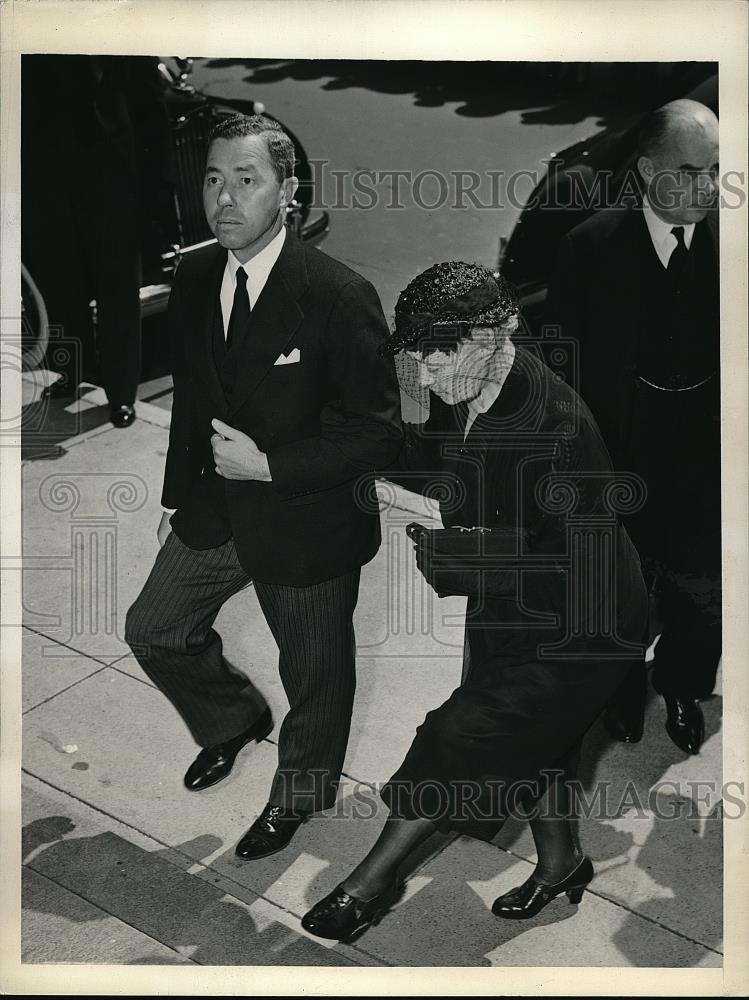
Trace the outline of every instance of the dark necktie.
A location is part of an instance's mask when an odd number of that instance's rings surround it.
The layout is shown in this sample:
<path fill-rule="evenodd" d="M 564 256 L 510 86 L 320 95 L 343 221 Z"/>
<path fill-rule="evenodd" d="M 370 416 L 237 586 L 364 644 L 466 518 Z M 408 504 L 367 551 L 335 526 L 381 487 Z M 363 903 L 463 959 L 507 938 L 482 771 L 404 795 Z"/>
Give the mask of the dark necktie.
<path fill-rule="evenodd" d="M 251 313 L 247 284 L 247 272 L 240 266 L 236 272 L 236 284 L 232 308 L 229 321 L 226 339 L 226 348 L 228 352 L 241 342 L 249 329 Z"/>
<path fill-rule="evenodd" d="M 668 262 L 667 270 L 669 274 L 675 277 L 680 277 L 684 273 L 689 253 L 684 240 L 684 226 L 676 226 L 671 229 L 672 234 L 678 243 L 672 252 Z"/>

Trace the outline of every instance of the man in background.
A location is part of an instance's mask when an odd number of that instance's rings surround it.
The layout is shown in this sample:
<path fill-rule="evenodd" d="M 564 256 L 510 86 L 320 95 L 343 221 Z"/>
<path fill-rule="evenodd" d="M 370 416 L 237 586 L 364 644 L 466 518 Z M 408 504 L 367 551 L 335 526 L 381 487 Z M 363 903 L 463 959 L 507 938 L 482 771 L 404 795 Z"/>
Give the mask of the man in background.
<path fill-rule="evenodd" d="M 89 381 L 104 387 L 115 427 L 128 427 L 135 418 L 134 404 L 141 366 L 140 303 L 141 247 L 155 217 L 174 224 L 172 148 L 167 113 L 155 57 L 61 55 L 24 55 L 22 62 L 22 258 L 44 298 L 51 327 L 62 327 L 62 339 L 50 338 L 45 365 L 62 376 L 47 392 L 63 399 L 73 399 L 80 381 Z M 91 299 L 96 301 L 96 327 L 90 309 Z"/>
<path fill-rule="evenodd" d="M 721 652 L 719 293 L 717 226 L 718 122 L 712 110 L 692 100 L 675 100 L 652 113 L 642 124 L 636 164 L 642 187 L 642 201 L 627 208 L 607 208 L 571 231 L 563 240 L 549 293 L 546 323 L 559 326 L 564 336 L 578 338 L 580 354 L 580 392 L 596 417 L 617 469 L 635 470 L 648 486 L 645 506 L 627 522 L 658 602 L 663 626 L 654 654 L 653 685 L 666 701 L 668 735 L 684 753 L 698 753 L 704 738 L 704 721 L 698 699 L 711 695 Z M 642 736 L 647 677 L 644 665 L 632 671 L 608 709 L 605 720 L 611 735 L 625 742 L 637 742 Z"/>

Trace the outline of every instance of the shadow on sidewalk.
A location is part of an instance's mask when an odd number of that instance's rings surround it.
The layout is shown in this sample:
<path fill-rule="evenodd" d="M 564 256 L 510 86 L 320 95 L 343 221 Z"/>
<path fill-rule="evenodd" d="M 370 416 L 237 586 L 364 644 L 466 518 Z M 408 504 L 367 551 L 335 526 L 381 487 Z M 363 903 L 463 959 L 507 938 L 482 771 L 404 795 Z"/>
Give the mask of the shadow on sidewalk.
<path fill-rule="evenodd" d="M 611 740 L 599 719 L 585 739 L 579 777 L 584 791 L 587 815 L 576 822 L 584 851 L 590 856 L 600 876 L 590 887 L 631 911 L 612 941 L 634 967 L 669 965 L 660 951 L 660 939 L 647 939 L 642 932 L 642 917 L 680 933 L 709 949 L 721 952 L 723 916 L 722 786 L 704 780 L 704 764 L 679 750 L 665 735 L 663 723 L 665 716 L 662 700 L 650 691 L 643 743 L 626 747 Z M 524 824 L 511 819 L 493 841 L 526 857 L 531 847 Z M 705 721 L 705 744 L 720 731 L 723 697 L 715 695 L 701 702 Z M 625 877 L 616 874 L 617 868 L 628 869 Z M 694 767 L 693 777 L 688 769 L 691 761 Z"/>
<path fill-rule="evenodd" d="M 99 908 L 102 916 L 113 916 L 201 965 L 350 965 L 344 957 L 334 955 L 280 923 L 265 918 L 258 922 L 248 909 L 209 881 L 210 873 L 197 878 L 165 858 L 164 853 L 206 857 L 222 846 L 219 838 L 205 834 L 167 852 L 149 852 L 110 832 L 87 837 L 60 839 L 75 830 L 75 824 L 66 816 L 54 816 L 30 822 L 22 831 L 23 856 L 30 868 Z M 42 906 L 36 898 L 34 908 L 70 920 L 77 917 L 53 902 Z M 146 959 L 143 964 L 153 964 L 153 959 Z M 137 959 L 128 964 L 141 964 Z"/>

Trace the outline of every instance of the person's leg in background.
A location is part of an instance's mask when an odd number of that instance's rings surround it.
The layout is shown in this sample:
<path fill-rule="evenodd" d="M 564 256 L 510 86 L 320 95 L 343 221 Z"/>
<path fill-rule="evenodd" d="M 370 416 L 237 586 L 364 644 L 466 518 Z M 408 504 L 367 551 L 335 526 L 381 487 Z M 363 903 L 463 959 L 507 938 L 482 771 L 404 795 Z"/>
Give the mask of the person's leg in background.
<path fill-rule="evenodd" d="M 627 743 L 637 743 L 642 739 L 644 728 L 644 719 L 648 680 L 646 664 L 644 658 L 632 666 L 604 712 L 604 724 L 610 736 L 620 742 Z"/>
<path fill-rule="evenodd" d="M 116 427 L 127 427 L 135 420 L 134 405 L 141 369 L 140 258 L 138 219 L 135 176 L 128 164 L 120 162 L 115 149 L 110 149 L 103 141 L 91 149 L 91 172 L 96 176 L 88 180 L 90 200 L 86 203 L 84 230 L 86 249 L 94 281 L 94 295 L 97 304 L 96 341 L 102 384 L 108 399 L 112 420 Z"/>
<path fill-rule="evenodd" d="M 64 171 L 59 186 L 51 188 L 47 170 L 40 174 L 40 164 L 23 164 L 22 259 L 44 299 L 50 326 L 50 339 L 42 366 L 63 376 L 48 389 L 49 396 L 66 398 L 73 397 L 80 382 L 90 380 L 96 373 L 96 362 L 93 327 L 89 302 L 92 296 L 92 281 L 86 262 L 86 254 L 72 200 L 65 186 Z"/>
<path fill-rule="evenodd" d="M 642 508 L 626 518 L 626 528 L 639 554 L 648 595 L 650 616 L 642 637 L 646 648 L 654 638 L 655 619 L 660 622 L 661 613 L 658 607 L 666 535 L 672 494 L 671 483 L 674 473 L 670 462 L 671 450 L 666 424 L 657 408 L 658 402 L 638 390 L 629 443 L 630 467 L 643 480 L 646 495 Z M 624 743 L 638 743 L 643 737 L 648 684 L 648 673 L 644 654 L 642 659 L 634 662 L 607 706 L 602 719 L 611 738 Z"/>
<path fill-rule="evenodd" d="M 655 648 L 653 671 L 653 687 L 664 698 L 666 709 L 666 729 L 671 740 L 685 753 L 697 754 L 704 739 L 704 719 L 698 702 L 712 693 L 722 649 L 721 622 L 721 540 L 719 424 L 710 417 L 710 400 L 701 398 L 696 389 L 684 403 L 681 425 L 682 431 L 674 448 L 676 459 L 670 517 L 664 533 L 667 549 L 664 557 L 665 569 L 661 581 L 661 604 L 664 622 L 663 632 Z"/>
<path fill-rule="evenodd" d="M 664 629 L 655 649 L 653 676 L 653 687 L 664 699 L 667 711 L 666 729 L 673 742 L 686 753 L 697 754 L 704 739 L 704 719 L 698 702 L 712 693 L 722 649 L 721 619 L 720 536 L 706 531 L 701 539 L 693 538 L 692 545 L 684 547 L 680 557 L 675 555 L 674 564 L 664 576 L 662 584 L 663 598 Z"/>

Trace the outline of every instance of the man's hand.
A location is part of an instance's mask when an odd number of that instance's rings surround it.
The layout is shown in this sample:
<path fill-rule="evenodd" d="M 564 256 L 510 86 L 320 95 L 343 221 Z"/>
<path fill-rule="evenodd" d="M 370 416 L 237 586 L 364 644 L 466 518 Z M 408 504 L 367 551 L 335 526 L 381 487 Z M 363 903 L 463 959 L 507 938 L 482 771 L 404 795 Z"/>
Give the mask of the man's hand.
<path fill-rule="evenodd" d="M 216 472 L 224 478 L 235 480 L 255 480 L 271 482 L 271 474 L 265 453 L 261 452 L 250 437 L 217 419 L 212 419 L 212 425 L 216 433 L 211 438 Z"/>
<path fill-rule="evenodd" d="M 160 547 L 162 547 L 171 531 L 170 519 L 172 515 L 172 512 L 164 511 L 161 518 L 157 531 L 157 537 Z"/>

